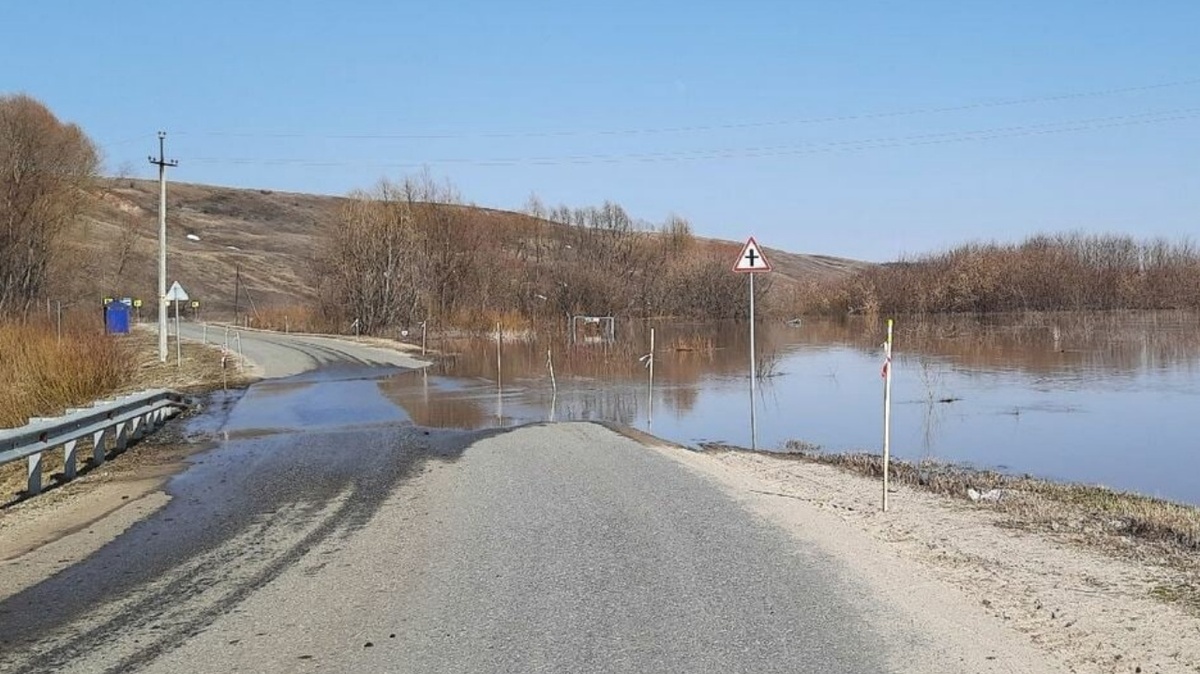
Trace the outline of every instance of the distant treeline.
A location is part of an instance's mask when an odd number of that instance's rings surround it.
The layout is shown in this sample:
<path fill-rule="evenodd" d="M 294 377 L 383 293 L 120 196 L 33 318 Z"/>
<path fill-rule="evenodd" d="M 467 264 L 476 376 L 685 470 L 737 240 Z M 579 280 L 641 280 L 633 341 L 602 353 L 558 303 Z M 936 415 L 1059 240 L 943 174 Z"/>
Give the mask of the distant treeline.
<path fill-rule="evenodd" d="M 811 288 L 797 308 L 808 313 L 840 314 L 851 313 L 939 313 L 1138 309 L 1200 309 L 1200 251 L 1189 241 L 1155 240 L 1141 243 L 1127 236 L 1068 234 L 1035 236 L 1017 244 L 988 243 L 964 245 L 942 253 L 868 268 L 858 273 Z"/>
<path fill-rule="evenodd" d="M 321 313 L 327 329 L 342 331 L 356 320 L 363 331 L 375 332 L 428 320 L 455 327 L 484 328 L 498 321 L 559 320 L 570 314 L 726 318 L 740 318 L 746 311 L 744 278 L 730 272 L 730 252 L 696 240 L 687 221 L 675 216 L 658 225 L 635 221 L 618 204 L 607 202 L 598 207 L 548 209 L 532 197 L 524 215 L 465 206 L 454 187 L 438 184 L 426 176 L 379 184 L 373 191 L 356 193 L 323 233 L 315 265 Z"/>

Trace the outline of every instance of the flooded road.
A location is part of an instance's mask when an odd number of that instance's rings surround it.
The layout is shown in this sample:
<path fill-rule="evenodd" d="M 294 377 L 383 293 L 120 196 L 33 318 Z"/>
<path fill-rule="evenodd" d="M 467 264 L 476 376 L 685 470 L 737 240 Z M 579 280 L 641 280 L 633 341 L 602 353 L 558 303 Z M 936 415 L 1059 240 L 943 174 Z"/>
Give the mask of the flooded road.
<path fill-rule="evenodd" d="M 1191 503 L 1200 503 L 1200 459 L 1191 414 L 1200 400 L 1200 316 L 1173 314 L 1044 315 L 898 321 L 896 333 L 893 426 L 893 454 L 909 460 L 935 459 L 1057 479 L 1101 484 Z M 455 354 L 427 372 L 404 373 L 383 384 L 390 398 L 406 409 L 416 423 L 435 427 L 484 428 L 547 420 L 606 420 L 627 424 L 686 445 L 715 440 L 749 446 L 748 344 L 744 326 L 659 325 L 653 395 L 640 357 L 648 350 L 648 335 L 627 328 L 613 345 L 503 344 L 501 386 L 497 389 L 495 341 L 452 345 Z M 831 451 L 880 451 L 882 432 L 882 322 L 805 320 L 800 326 L 765 324 L 759 332 L 761 386 L 757 402 L 759 447 L 777 449 L 794 438 Z M 556 371 L 557 392 L 551 387 L 547 348 Z"/>
<path fill-rule="evenodd" d="M 659 452 L 596 424 L 536 425 L 506 432 L 431 430 L 413 424 L 423 411 L 406 412 L 385 396 L 380 382 L 388 370 L 345 367 L 255 384 L 244 393 L 216 394 L 187 430 L 192 442 L 212 445 L 165 485 L 168 498 L 101 545 L 71 551 L 93 526 L 62 539 L 58 554 L 79 555 L 79 560 L 7 595 L 0 573 L 0 671 L 27 674 L 47 672 L 232 672 L 694 671 L 821 672 L 894 671 L 885 642 L 934 644 L 940 635 L 885 625 L 875 618 L 879 599 L 855 586 L 850 566 L 752 515 L 720 487 Z M 886 628 L 891 639 L 872 638 Z"/>
<path fill-rule="evenodd" d="M 328 554 L 367 524 L 401 485 L 432 463 L 453 461 L 478 434 L 427 431 L 413 427 L 404 411 L 381 395 L 377 382 L 388 370 L 345 367 L 257 383 L 244 393 L 214 394 L 201 415 L 189 421 L 185 434 L 191 443 L 212 448 L 190 457 L 187 468 L 166 483 L 169 503 L 63 570 L 0 601 L 0 672 L 127 671 L 139 668 L 173 650 L 245 600 L 318 549 Z M 275 628 L 260 626 L 240 638 L 269 635 Z M 183 669 L 198 671 L 199 662 Z"/>
<path fill-rule="evenodd" d="M 535 424 L 504 431 L 490 430 L 545 419 L 607 419 L 688 441 L 744 438 L 747 409 L 744 339 L 702 325 L 663 332 L 652 399 L 635 341 L 577 349 L 531 344 L 501 350 L 500 386 L 495 379 L 495 345 L 479 344 L 427 371 L 408 372 L 345 364 L 213 396 L 181 440 L 202 447 L 148 507 L 104 533 L 106 517 L 8 564 L 40 563 L 46 574 L 6 587 L 0 573 L 0 672 L 591 671 L 717 670 L 722 671 L 1056 671 L 1019 647 L 997 649 L 998 635 L 947 645 L 946 635 L 964 633 L 960 600 L 886 607 L 872 587 L 899 588 L 912 578 L 864 538 L 850 548 L 839 517 L 814 526 L 813 512 L 773 523 L 761 514 L 796 506 L 761 488 L 763 511 L 747 509 L 745 474 L 731 474 L 725 487 L 684 462 L 709 457 L 672 448 L 654 448 L 595 424 Z M 1148 336 L 1185 327 L 1177 322 L 1129 328 L 1122 343 L 1087 326 L 1054 325 L 1049 356 L 1031 335 L 1047 326 L 984 326 L 975 334 L 952 322 L 899 333 L 913 348 L 897 361 L 904 441 L 931 443 L 912 452 L 938 453 L 962 426 L 982 425 L 969 438 L 1001 436 L 985 422 L 1142 416 L 1126 399 L 1091 415 L 1080 394 L 1098 395 L 1094 377 L 1116 383 L 1115 396 L 1190 395 L 1190 347 Z M 825 434 L 847 448 L 877 432 L 879 361 L 872 325 L 807 324 L 764 328 L 760 428 L 765 442 Z M 1124 474 L 1143 477 L 1158 455 L 1145 450 Z M 937 426 L 921 415 L 941 409 L 973 411 Z M 993 448 L 1027 442 L 1011 433 Z M 866 573 L 869 559 L 887 559 Z"/>

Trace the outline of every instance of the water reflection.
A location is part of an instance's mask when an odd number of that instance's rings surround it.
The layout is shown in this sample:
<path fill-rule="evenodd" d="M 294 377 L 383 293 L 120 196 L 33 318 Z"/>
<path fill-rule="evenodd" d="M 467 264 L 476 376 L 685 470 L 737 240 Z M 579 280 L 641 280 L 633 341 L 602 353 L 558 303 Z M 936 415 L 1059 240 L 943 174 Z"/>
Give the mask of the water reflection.
<path fill-rule="evenodd" d="M 1200 390 L 1196 375 L 1200 349 L 1200 316 L 1181 313 L 1077 314 L 902 320 L 896 324 L 893 454 L 908 459 L 934 458 L 1109 485 L 1200 503 L 1200 486 L 1190 477 L 1200 468 L 1188 416 Z M 498 374 L 494 339 L 444 344 L 449 355 L 428 372 L 399 375 L 383 387 L 421 425 L 476 428 L 549 420 L 588 419 L 625 423 L 684 444 L 715 440 L 749 445 L 749 347 L 746 326 L 658 324 L 653 394 L 641 356 L 649 349 L 645 326 L 624 326 L 615 344 L 571 347 L 563 341 L 504 344 Z M 883 321 L 860 320 L 806 320 L 798 327 L 771 323 L 758 329 L 759 371 L 764 374 L 757 396 L 759 445 L 770 449 L 796 437 L 833 451 L 880 450 L 882 417 L 881 352 Z M 551 385 L 549 362 L 553 363 L 558 390 Z"/>

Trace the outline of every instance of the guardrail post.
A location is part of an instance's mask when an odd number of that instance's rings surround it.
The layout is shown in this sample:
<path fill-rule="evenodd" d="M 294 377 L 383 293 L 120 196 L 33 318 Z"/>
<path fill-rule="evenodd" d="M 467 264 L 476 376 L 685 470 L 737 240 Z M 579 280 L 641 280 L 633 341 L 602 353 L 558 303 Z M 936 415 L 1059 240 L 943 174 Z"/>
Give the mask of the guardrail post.
<path fill-rule="evenodd" d="M 41 476 L 42 462 L 42 453 L 31 454 L 27 459 L 27 494 L 31 496 L 40 493 L 42 488 L 42 480 Z"/>
<path fill-rule="evenodd" d="M 93 466 L 98 466 L 104 463 L 105 459 L 105 443 L 109 429 L 104 429 L 93 433 L 93 455 L 92 462 Z"/>
<path fill-rule="evenodd" d="M 65 480 L 70 480 L 76 478 L 77 466 L 77 461 L 76 452 L 78 440 L 70 440 L 63 445 L 64 455 L 64 467 L 63 474 Z"/>
<path fill-rule="evenodd" d="M 127 433 L 128 427 L 127 422 L 121 422 L 116 424 L 114 432 L 114 448 L 117 453 L 124 452 L 128 447 L 129 438 Z"/>
<path fill-rule="evenodd" d="M 133 418 L 128 422 L 129 426 L 129 436 L 131 440 L 140 440 L 145 434 L 144 423 L 144 417 L 139 416 Z"/>

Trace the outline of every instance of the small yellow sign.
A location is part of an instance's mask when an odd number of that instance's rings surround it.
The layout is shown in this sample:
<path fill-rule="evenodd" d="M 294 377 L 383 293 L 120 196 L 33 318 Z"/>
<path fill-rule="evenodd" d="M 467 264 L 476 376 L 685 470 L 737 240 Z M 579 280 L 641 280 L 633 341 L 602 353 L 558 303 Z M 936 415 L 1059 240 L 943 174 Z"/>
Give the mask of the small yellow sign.
<path fill-rule="evenodd" d="M 103 297 L 101 302 L 105 305 L 111 304 L 114 301 L 112 297 Z"/>
<path fill-rule="evenodd" d="M 140 299 L 136 299 L 136 297 L 133 301 L 133 306 L 136 308 L 140 308 L 142 305 L 142 300 Z"/>
<path fill-rule="evenodd" d="M 201 302 L 193 300 L 192 302 L 191 300 L 191 307 L 195 309 L 199 307 Z"/>

